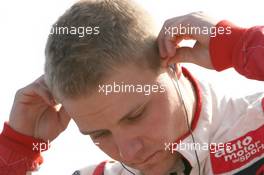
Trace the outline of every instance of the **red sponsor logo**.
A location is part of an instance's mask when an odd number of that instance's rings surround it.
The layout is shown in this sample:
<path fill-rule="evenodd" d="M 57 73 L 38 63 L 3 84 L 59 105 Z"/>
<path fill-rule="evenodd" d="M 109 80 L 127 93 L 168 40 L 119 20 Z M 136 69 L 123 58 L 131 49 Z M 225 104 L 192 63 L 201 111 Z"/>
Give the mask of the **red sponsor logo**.
<path fill-rule="evenodd" d="M 264 125 L 262 126 L 256 130 L 249 132 L 243 136 L 232 141 L 228 142 L 228 146 L 224 147 L 223 149 L 219 149 L 215 152 L 210 152 L 210 157 L 213 170 L 213 172 L 217 174 L 219 173 L 223 173 L 231 171 L 241 167 L 245 165 L 254 159 L 260 157 L 264 152 Z"/>

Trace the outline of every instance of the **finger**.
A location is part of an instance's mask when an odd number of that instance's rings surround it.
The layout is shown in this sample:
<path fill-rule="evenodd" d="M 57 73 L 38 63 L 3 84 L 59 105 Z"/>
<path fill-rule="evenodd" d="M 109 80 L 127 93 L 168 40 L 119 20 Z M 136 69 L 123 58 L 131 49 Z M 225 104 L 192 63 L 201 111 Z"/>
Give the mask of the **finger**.
<path fill-rule="evenodd" d="M 173 32 L 171 27 L 174 21 L 173 19 L 168 19 L 164 24 L 159 34 L 158 38 L 158 42 L 159 46 L 160 56 L 163 58 L 167 58 L 171 55 L 173 55 L 173 53 L 175 50 L 173 44 L 172 45 L 170 41 L 173 37 Z"/>
<path fill-rule="evenodd" d="M 41 86 L 45 88 L 45 90 L 47 90 L 49 94 L 53 104 L 54 106 L 56 103 L 54 97 L 51 92 L 46 83 L 45 80 L 44 74 L 42 75 L 36 80 L 35 81 L 35 82 L 40 84 Z"/>
<path fill-rule="evenodd" d="M 176 50 L 175 49 L 175 45 L 173 41 L 173 32 L 171 28 L 172 25 L 168 22 L 167 22 L 165 26 L 166 26 L 167 30 L 170 29 L 170 30 L 165 32 L 163 37 L 162 40 L 163 46 L 165 47 L 166 57 L 170 57 L 169 58 L 175 55 Z"/>
<path fill-rule="evenodd" d="M 161 67 L 167 68 L 170 63 L 169 62 L 172 57 L 171 58 L 167 57 L 167 58 L 162 60 L 161 63 Z M 176 44 L 175 48 L 176 50 L 177 49 L 180 47 L 177 45 Z M 177 50 L 176 51 L 175 53 L 177 52 Z M 174 57 L 175 55 L 174 53 Z"/>
<path fill-rule="evenodd" d="M 193 39 L 189 36 L 185 35 L 175 35 L 171 40 L 174 44 L 174 45 L 178 46 L 183 40 L 189 40 Z"/>
<path fill-rule="evenodd" d="M 167 26 L 171 29 L 169 33 L 168 31 L 167 34 L 164 38 L 164 42 L 163 40 L 166 49 L 167 55 L 167 57 L 171 58 L 172 57 L 175 55 L 176 51 L 175 47 L 177 47 L 181 41 L 185 39 L 189 39 L 191 37 L 187 35 L 179 33 L 178 29 L 180 28 L 180 19 L 176 20 L 174 19 L 167 21 Z"/>
<path fill-rule="evenodd" d="M 45 83 L 44 77 L 44 74 L 41 75 L 41 76 L 37 78 L 34 82 L 43 84 L 47 85 Z"/>
<path fill-rule="evenodd" d="M 176 53 L 177 49 L 176 49 L 182 40 L 186 39 L 187 40 L 191 39 L 191 37 L 187 35 L 182 35 L 174 34 L 172 30 L 171 33 L 164 36 L 163 42 L 163 44 L 164 42 L 163 47 L 165 47 L 166 51 L 166 56 L 170 58 L 174 56 Z M 171 24 L 170 26 L 172 26 Z"/>
<path fill-rule="evenodd" d="M 159 38 L 158 40 L 158 44 L 159 54 L 162 59 L 165 59 L 166 57 L 166 51 L 165 47 L 163 43 Z"/>
<path fill-rule="evenodd" d="M 58 115 L 60 123 L 62 130 L 65 130 L 67 127 L 71 119 L 71 118 L 68 114 L 63 106 L 62 106 L 59 111 L 58 113 L 60 114 Z"/>
<path fill-rule="evenodd" d="M 57 103 L 55 103 L 52 95 L 48 89 L 47 87 L 40 83 L 36 83 L 34 86 L 35 86 L 34 91 L 35 89 L 36 94 L 40 96 L 45 102 L 51 106 L 53 106 Z"/>
<path fill-rule="evenodd" d="M 50 91 L 47 85 L 45 79 L 44 74 L 42 75 L 37 79 L 33 82 L 35 82 L 40 84 L 44 87 L 48 89 Z M 51 93 L 52 92 L 50 92 L 50 93 Z"/>
<path fill-rule="evenodd" d="M 195 45 L 192 49 L 192 47 L 182 47 L 178 49 L 174 57 L 170 59 L 168 64 L 173 64 L 183 62 L 193 63 L 194 64 L 199 65 L 206 68 L 213 69 L 213 68 L 210 57 L 208 48 L 204 47 L 198 42 L 197 41 Z"/>
<path fill-rule="evenodd" d="M 33 96 L 33 98 L 37 96 L 41 98 L 45 103 L 51 106 L 55 105 L 53 98 L 51 94 L 47 88 L 41 84 L 36 82 L 33 82 L 33 83 L 18 91 L 20 95 L 21 93 L 22 99 L 20 99 L 26 103 L 30 103 Z"/>
<path fill-rule="evenodd" d="M 174 45 L 178 46 L 179 44 L 183 39 L 181 36 L 177 35 L 178 36 L 173 36 L 175 37 L 171 38 L 171 42 L 175 44 Z"/>
<path fill-rule="evenodd" d="M 159 53 L 161 57 L 162 58 L 166 58 L 166 51 L 163 40 L 165 33 L 164 24 L 159 34 L 157 39 L 158 43 Z"/>
<path fill-rule="evenodd" d="M 170 59 L 171 58 L 165 58 L 167 59 L 162 59 L 161 62 L 161 67 L 166 68 L 168 67 L 168 63 Z"/>
<path fill-rule="evenodd" d="M 184 62 L 194 62 L 192 61 L 194 56 L 194 51 L 193 49 L 195 48 L 187 47 L 180 47 L 182 48 L 178 48 L 175 55 L 168 61 L 168 64 L 172 64 Z"/>
<path fill-rule="evenodd" d="M 167 55 L 167 57 L 171 58 L 172 57 L 175 55 L 176 51 L 176 46 L 172 41 L 171 39 L 173 38 L 170 36 L 165 36 L 165 38 L 164 43 Z"/>

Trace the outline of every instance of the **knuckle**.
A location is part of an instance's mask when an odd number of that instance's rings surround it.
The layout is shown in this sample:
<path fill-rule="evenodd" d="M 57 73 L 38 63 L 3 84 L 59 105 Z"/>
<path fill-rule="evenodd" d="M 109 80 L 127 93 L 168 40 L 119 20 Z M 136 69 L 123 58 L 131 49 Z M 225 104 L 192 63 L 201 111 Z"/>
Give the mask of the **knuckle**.
<path fill-rule="evenodd" d="M 173 23 L 175 20 L 175 18 L 171 18 L 166 21 L 167 26 L 170 26 L 172 22 Z"/>
<path fill-rule="evenodd" d="M 37 82 L 33 82 L 32 85 L 33 89 L 41 90 L 39 89 L 41 89 L 41 85 Z"/>
<path fill-rule="evenodd" d="M 17 97 L 21 95 L 22 93 L 23 95 L 24 89 L 25 88 L 21 88 L 20 90 L 19 88 L 16 92 L 15 96 Z"/>

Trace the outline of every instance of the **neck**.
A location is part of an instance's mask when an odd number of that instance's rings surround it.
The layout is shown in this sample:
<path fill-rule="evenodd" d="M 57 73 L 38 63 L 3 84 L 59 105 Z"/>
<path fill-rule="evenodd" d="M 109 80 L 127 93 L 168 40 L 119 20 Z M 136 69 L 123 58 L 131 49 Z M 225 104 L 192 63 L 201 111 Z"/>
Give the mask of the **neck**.
<path fill-rule="evenodd" d="M 179 84 L 180 90 L 179 92 L 183 99 L 186 109 L 188 119 L 190 126 L 191 124 L 195 113 L 196 107 L 196 93 L 193 86 L 191 81 L 182 74 L 179 80 Z"/>

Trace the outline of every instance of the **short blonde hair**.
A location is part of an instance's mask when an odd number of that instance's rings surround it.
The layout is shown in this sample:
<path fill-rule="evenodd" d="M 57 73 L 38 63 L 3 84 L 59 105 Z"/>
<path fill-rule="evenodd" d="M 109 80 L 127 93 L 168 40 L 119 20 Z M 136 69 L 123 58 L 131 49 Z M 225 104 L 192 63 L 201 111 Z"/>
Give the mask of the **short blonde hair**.
<path fill-rule="evenodd" d="M 149 14 L 132 0 L 82 0 L 75 4 L 60 17 L 53 27 L 74 27 L 83 26 L 98 27 L 99 31 L 95 34 L 91 34 L 81 37 L 74 34 L 50 34 L 46 45 L 45 54 L 46 58 L 45 67 L 45 79 L 51 91 L 59 96 L 66 98 L 75 98 L 85 94 L 90 93 L 102 82 L 110 75 L 113 70 L 119 66 L 124 66 L 128 64 L 134 64 L 143 68 L 149 68 L 156 72 L 160 67 L 160 61 L 157 48 L 155 27 Z"/>

